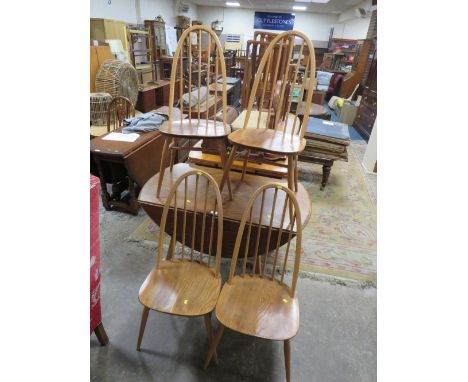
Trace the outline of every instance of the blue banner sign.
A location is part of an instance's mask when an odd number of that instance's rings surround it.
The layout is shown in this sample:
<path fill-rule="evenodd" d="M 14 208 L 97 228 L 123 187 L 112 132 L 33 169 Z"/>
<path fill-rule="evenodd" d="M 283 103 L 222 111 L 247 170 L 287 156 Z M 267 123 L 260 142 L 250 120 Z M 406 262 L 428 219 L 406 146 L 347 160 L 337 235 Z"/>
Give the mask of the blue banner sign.
<path fill-rule="evenodd" d="M 294 29 L 294 24 L 295 16 L 290 13 L 281 13 L 259 12 L 255 12 L 254 21 L 254 29 L 259 29 L 276 30 L 285 31 Z"/>

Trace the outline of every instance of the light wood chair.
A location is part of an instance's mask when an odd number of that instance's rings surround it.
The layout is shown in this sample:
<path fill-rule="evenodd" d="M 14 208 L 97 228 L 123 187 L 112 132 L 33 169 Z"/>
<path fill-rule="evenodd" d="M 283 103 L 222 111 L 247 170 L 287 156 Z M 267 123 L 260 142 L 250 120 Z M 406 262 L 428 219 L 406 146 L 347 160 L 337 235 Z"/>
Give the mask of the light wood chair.
<path fill-rule="evenodd" d="M 223 333 L 225 327 L 247 335 L 266 339 L 284 341 L 285 364 L 287 381 L 290 381 L 290 339 L 297 334 L 299 327 L 299 303 L 296 294 L 296 288 L 300 263 L 302 228 L 300 210 L 295 194 L 286 187 L 276 184 L 269 184 L 259 188 L 250 199 L 243 214 L 236 241 L 228 280 L 223 287 L 216 306 L 216 316 L 220 324 L 209 350 L 204 367 L 208 366 Z M 287 285 L 284 278 L 293 235 L 296 235 L 295 257 L 291 285 Z M 280 219 L 280 231 L 275 246 L 270 248 L 270 240 L 272 233 L 272 227 L 274 219 Z M 268 226 L 266 233 L 266 249 L 262 255 L 258 249 L 264 239 L 260 233 L 260 226 Z M 280 255 L 280 235 L 287 235 L 288 240 L 282 259 Z M 264 210 L 265 197 L 271 197 L 271 192 L 273 199 L 271 209 Z M 261 211 L 259 221 L 252 222 L 252 209 Z M 247 267 L 248 254 L 253 254 L 253 266 L 250 272 Z M 240 250 L 241 254 L 240 268 L 237 264 Z"/>
<path fill-rule="evenodd" d="M 260 41 L 269 43 L 270 42 L 277 36 L 278 36 L 278 33 L 262 31 L 256 31 L 255 30 L 253 39 L 256 41 Z"/>
<path fill-rule="evenodd" d="M 220 263 L 223 227 L 223 212 L 221 196 L 217 183 L 211 175 L 200 170 L 194 170 L 186 173 L 176 180 L 169 193 L 163 211 L 160 228 L 156 263 L 139 290 L 139 300 L 144 305 L 137 344 L 137 350 L 139 351 L 150 310 L 181 316 L 203 316 L 210 343 L 213 337 L 211 322 L 211 313 L 214 309 L 221 289 Z M 166 233 L 171 235 L 165 261 L 163 257 Z M 177 240 L 180 245 L 177 252 Z M 187 214 L 188 209 L 193 212 Z"/>
<path fill-rule="evenodd" d="M 112 99 L 109 105 L 107 116 L 107 132 L 123 127 L 123 123 L 124 119 L 136 116 L 135 115 L 135 110 L 134 106 L 131 101 L 127 98 L 122 96 L 117 96 Z"/>
<path fill-rule="evenodd" d="M 180 39 L 173 60 L 170 84 L 169 109 L 169 120 L 162 125 L 159 130 L 164 137 L 165 141 L 163 148 L 157 191 L 157 196 L 159 196 L 167 162 L 165 159 L 169 152 L 171 172 L 176 150 L 201 150 L 201 148 L 190 144 L 183 146 L 178 145 L 179 139 L 184 138 L 197 141 L 201 139 L 216 140 L 218 144 L 219 154 L 224 168 L 227 162 L 226 146 L 227 142 L 226 138 L 231 131 L 231 127 L 226 121 L 227 106 L 226 73 L 225 62 L 222 47 L 216 34 L 206 25 L 196 25 L 185 30 Z M 200 99 L 200 89 L 204 84 L 209 90 L 210 84 L 210 79 L 213 73 L 216 81 L 221 74 L 222 80 L 222 88 L 221 92 L 222 102 L 222 122 L 216 120 L 219 93 L 214 95 L 215 99 L 213 104 L 208 91 L 206 101 L 201 104 Z M 192 35 L 197 37 L 197 48 L 202 46 L 202 35 L 206 35 L 207 45 L 211 46 L 212 39 L 216 46 L 216 52 L 213 64 L 209 55 L 205 55 L 205 63 L 202 58 L 202 50 L 198 48 L 198 57 L 194 57 L 192 50 Z M 180 107 L 183 113 L 188 113 L 188 119 L 182 119 L 182 113 L 180 120 L 172 120 L 172 110 L 174 106 L 174 98 L 176 78 L 179 74 L 180 78 L 179 85 Z M 194 88 L 198 89 L 196 104 L 192 107 L 192 92 Z M 184 76 L 184 60 L 190 60 L 188 73 Z M 188 93 L 188 105 L 184 105 L 184 83 Z M 198 69 L 195 82 L 192 78 L 193 66 Z M 232 201 L 232 195 L 229 177 L 227 177 L 229 195 Z M 202 72 L 206 69 L 205 84 L 202 83 Z M 197 63 L 192 65 L 192 61 Z"/>
<path fill-rule="evenodd" d="M 227 139 L 233 144 L 220 186 L 222 191 L 238 149 L 242 149 L 242 153 L 249 155 L 251 150 L 263 153 L 263 162 L 272 163 L 270 156 L 274 159 L 281 157 L 287 157 L 288 179 L 288 187 L 297 191 L 297 167 L 298 155 L 305 147 L 304 131 L 309 117 L 307 114 L 301 123 L 297 112 L 302 108 L 309 109 L 311 104 L 313 92 L 313 82 L 315 78 L 315 57 L 313 45 L 306 35 L 297 31 L 289 31 L 276 36 L 270 43 L 259 65 L 252 88 L 244 122 L 243 128 L 231 133 Z M 297 111 L 293 114 L 290 113 L 292 99 L 291 84 L 295 84 L 299 77 L 303 78 Z M 269 93 L 273 96 L 266 97 L 267 84 L 273 87 Z M 310 54 L 304 56 L 303 51 L 306 46 Z M 299 44 L 299 50 L 294 53 L 294 47 Z M 298 76 L 299 71 L 304 69 L 304 75 Z M 244 169 L 248 157 L 244 156 Z M 256 91 L 262 87 L 261 95 Z"/>

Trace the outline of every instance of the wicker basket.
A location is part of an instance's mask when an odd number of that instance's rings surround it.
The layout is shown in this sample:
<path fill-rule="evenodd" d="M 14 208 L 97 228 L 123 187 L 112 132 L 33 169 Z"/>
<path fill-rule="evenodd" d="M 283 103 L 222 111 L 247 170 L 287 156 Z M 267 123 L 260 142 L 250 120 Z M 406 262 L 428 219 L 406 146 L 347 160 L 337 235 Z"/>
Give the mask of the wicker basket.
<path fill-rule="evenodd" d="M 105 125 L 107 122 L 107 113 L 109 105 L 113 97 L 108 93 L 90 93 L 90 121 L 92 125 Z"/>
<path fill-rule="evenodd" d="M 118 60 L 107 60 L 102 64 L 97 73 L 95 85 L 96 85 L 96 92 L 101 93 L 109 93 L 112 97 L 119 96 L 123 96 L 129 99 L 135 105 L 137 101 L 138 93 L 138 79 L 136 69 L 131 64 Z"/>

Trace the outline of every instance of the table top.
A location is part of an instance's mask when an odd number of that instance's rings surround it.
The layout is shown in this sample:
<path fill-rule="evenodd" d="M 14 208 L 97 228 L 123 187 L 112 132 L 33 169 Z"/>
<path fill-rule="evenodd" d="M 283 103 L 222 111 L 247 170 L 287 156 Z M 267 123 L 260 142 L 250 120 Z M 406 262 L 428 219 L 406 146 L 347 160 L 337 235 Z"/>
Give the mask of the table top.
<path fill-rule="evenodd" d="M 143 91 L 143 92 L 156 89 L 170 85 L 170 80 L 158 80 L 160 81 L 155 81 L 152 83 L 148 83 L 144 84 L 142 89 L 139 91 Z"/>
<path fill-rule="evenodd" d="M 325 116 L 329 114 L 329 111 L 324 106 L 317 104 L 312 103 L 310 106 L 309 112 L 309 116 Z M 305 113 L 305 102 L 303 102 L 299 107 L 298 111 L 298 115 L 304 115 Z"/>
<path fill-rule="evenodd" d="M 106 140 L 102 139 L 111 133 L 104 134 L 90 140 L 90 149 L 91 153 L 116 157 L 126 157 L 134 151 L 146 143 L 159 136 L 160 134 L 159 129 L 153 131 L 142 133 L 136 133 L 140 136 L 133 142 L 127 142 Z M 152 111 L 161 112 L 167 111 L 168 107 L 164 106 Z M 110 131 L 112 132 L 121 133 L 122 128 Z M 187 115 L 183 113 L 183 118 L 187 118 Z M 138 112 L 135 115 L 142 114 Z"/>
<path fill-rule="evenodd" d="M 160 134 L 159 130 L 155 130 L 150 132 L 138 133 L 139 137 L 133 142 L 127 142 L 106 140 L 102 139 L 111 133 L 108 133 L 103 135 L 95 138 L 90 141 L 90 149 L 91 153 L 116 157 L 126 157 L 134 151 L 146 143 L 159 136 Z M 122 131 L 122 127 L 111 132 L 115 132 L 119 133 Z"/>
<path fill-rule="evenodd" d="M 266 184 L 273 183 L 279 184 L 287 187 L 287 180 L 274 179 L 262 176 L 256 175 L 245 174 L 244 180 L 240 182 L 241 172 L 230 172 L 232 186 L 233 200 L 229 200 L 226 186 L 222 194 L 224 220 L 228 220 L 239 223 L 241 219 L 246 205 L 249 199 L 258 188 Z M 173 166 L 173 171 L 166 171 L 164 176 L 159 199 L 156 194 L 159 173 L 155 175 L 143 186 L 138 199 L 139 202 L 148 213 L 149 209 L 144 206 L 152 206 L 163 207 L 171 187 L 179 177 L 188 171 L 196 169 L 200 169 L 212 175 L 219 185 L 224 170 L 211 167 L 199 166 L 193 164 L 179 163 Z M 296 195 L 301 211 L 301 219 L 304 227 L 310 219 L 311 213 L 311 203 L 309 195 L 307 191 L 301 183 L 299 183 Z M 271 211 L 273 199 L 273 192 L 265 194 L 265 200 L 264 211 Z M 260 210 L 260 206 L 257 202 L 252 213 L 254 223 L 259 221 Z M 275 213 L 273 220 L 273 229 L 279 229 L 281 217 L 279 213 Z M 268 226 L 270 222 L 269 212 L 263 214 L 261 224 Z M 183 206 L 183 192 L 178 192 L 178 206 Z M 201 201 L 196 203 L 200 209 L 204 206 L 202 200 L 205 196 L 200 194 Z M 193 212 L 195 203 L 190 203 L 186 208 Z M 215 198 L 214 197 L 208 197 L 209 203 L 214 203 Z M 281 201 L 278 193 L 277 207 L 281 205 Z M 288 224 L 286 216 L 284 224 Z M 183 187 L 183 183 L 179 186 Z"/>

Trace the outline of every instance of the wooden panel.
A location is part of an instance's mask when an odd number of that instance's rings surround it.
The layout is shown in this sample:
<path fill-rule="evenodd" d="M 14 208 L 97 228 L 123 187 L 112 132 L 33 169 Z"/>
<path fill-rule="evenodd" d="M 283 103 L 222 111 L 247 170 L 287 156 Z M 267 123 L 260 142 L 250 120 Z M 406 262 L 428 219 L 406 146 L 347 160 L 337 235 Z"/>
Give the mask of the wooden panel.
<path fill-rule="evenodd" d="M 115 58 L 111 51 L 109 46 L 108 45 L 104 46 L 90 46 L 90 92 L 95 92 L 95 82 L 97 71 L 104 61 Z"/>
<path fill-rule="evenodd" d="M 111 60 L 115 59 L 115 58 L 111 51 L 110 46 L 96 46 L 95 49 L 97 54 L 99 65 L 99 66 L 103 64 L 105 61 L 110 59 Z"/>
<path fill-rule="evenodd" d="M 90 38 L 96 40 L 104 41 L 107 39 L 116 39 L 121 40 L 124 51 L 128 53 L 128 44 L 126 28 L 127 24 L 123 21 L 107 19 L 91 18 L 90 21 Z"/>
<path fill-rule="evenodd" d="M 163 138 L 161 134 L 155 134 L 155 138 L 144 144 L 125 158 L 126 167 L 133 180 L 141 187 L 153 176 L 159 171 L 162 149 L 164 142 Z"/>
<path fill-rule="evenodd" d="M 351 72 L 345 75 L 340 91 L 340 97 L 346 98 L 350 96 L 358 83 L 360 83 L 364 73 L 372 42 L 371 40 L 366 40 L 362 41 L 359 41 L 357 51 L 353 61 L 353 67 Z"/>

